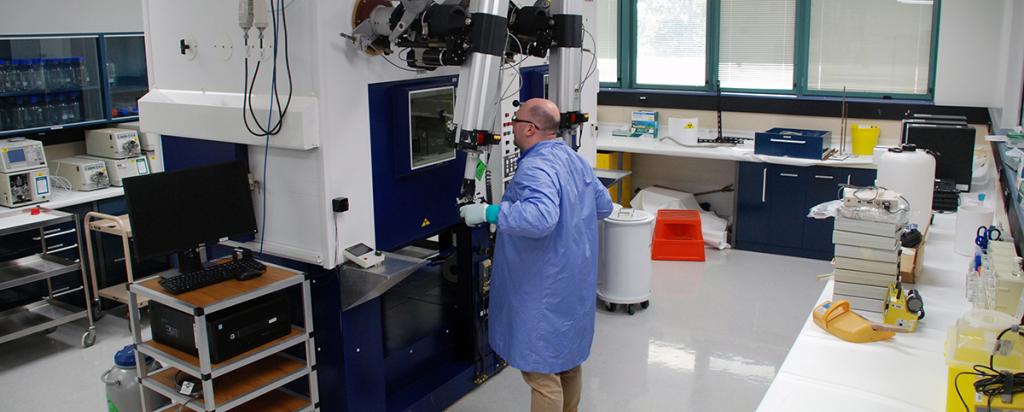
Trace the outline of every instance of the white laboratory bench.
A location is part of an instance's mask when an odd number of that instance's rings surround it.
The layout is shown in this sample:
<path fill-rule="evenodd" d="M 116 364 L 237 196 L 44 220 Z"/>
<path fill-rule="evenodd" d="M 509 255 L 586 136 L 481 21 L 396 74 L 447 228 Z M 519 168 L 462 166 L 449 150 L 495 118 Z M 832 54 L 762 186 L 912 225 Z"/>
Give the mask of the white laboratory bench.
<path fill-rule="evenodd" d="M 684 146 L 669 140 L 662 140 L 646 137 L 637 138 L 613 136 L 612 131 L 618 129 L 624 129 L 627 125 L 603 123 L 599 125 L 596 146 L 598 150 L 607 151 L 706 159 L 771 163 L 796 166 L 813 166 L 820 165 L 838 167 L 848 167 L 875 168 L 871 156 L 852 156 L 844 160 L 818 160 L 759 155 L 754 154 L 753 140 L 739 146 L 720 146 L 708 145 Z M 711 130 L 705 129 L 701 131 L 703 136 L 710 138 Z M 753 132 L 737 132 L 741 135 L 753 135 Z"/>
<path fill-rule="evenodd" d="M 926 315 L 914 333 L 900 334 L 886 341 L 863 344 L 845 342 L 827 333 L 814 323 L 808 307 L 808 316 L 803 327 L 760 405 L 757 411 L 816 411 L 827 410 L 831 412 L 896 410 L 901 411 L 942 411 L 946 405 L 947 371 L 944 354 L 944 345 L 949 328 L 972 306 L 965 298 L 965 276 L 970 258 L 955 253 L 953 243 L 956 221 L 956 214 L 936 214 L 928 232 L 924 256 L 924 268 L 913 288 L 918 289 L 924 300 Z M 975 190 L 991 193 L 991 205 L 996 211 L 995 220 L 1007 228 L 1001 196 L 993 188 L 999 184 L 993 181 Z M 829 280 L 815 306 L 832 298 L 833 282 Z M 863 313 L 869 319 L 880 321 L 880 316 Z M 977 191 L 963 196 L 976 196 Z"/>
<path fill-rule="evenodd" d="M 48 202 L 41 203 L 23 206 L 16 208 L 8 208 L 0 207 L 0 214 L 6 215 L 5 212 L 30 209 L 37 206 L 46 209 L 58 209 L 92 202 L 122 196 L 124 193 L 123 188 L 119 187 L 110 187 L 108 188 L 85 192 L 56 189 L 52 191 Z M 13 224 L 14 220 L 0 219 L 0 229 L 7 227 L 9 222 Z"/>

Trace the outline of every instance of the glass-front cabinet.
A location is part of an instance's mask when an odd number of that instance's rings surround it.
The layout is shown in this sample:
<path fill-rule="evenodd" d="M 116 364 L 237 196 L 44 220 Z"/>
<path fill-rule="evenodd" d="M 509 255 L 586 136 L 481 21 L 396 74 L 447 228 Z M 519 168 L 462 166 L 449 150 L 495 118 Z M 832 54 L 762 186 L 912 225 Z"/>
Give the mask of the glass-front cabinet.
<path fill-rule="evenodd" d="M 0 137 L 42 132 L 68 127 L 95 125 L 111 122 L 136 120 L 138 115 L 138 100 L 148 91 L 144 38 L 142 34 L 86 34 L 78 35 L 0 36 Z"/>
<path fill-rule="evenodd" d="M 69 36 L 65 37 L 46 37 L 0 38 L 0 131 L 8 131 L 62 126 L 105 119 L 103 94 L 101 90 L 98 51 L 98 36 Z"/>
<path fill-rule="evenodd" d="M 127 35 L 107 35 L 103 36 L 105 55 L 105 67 L 107 83 L 110 97 L 109 112 L 110 117 L 115 120 L 138 115 L 138 100 L 148 92 L 148 86 L 144 37 L 140 34 L 131 34 Z"/>

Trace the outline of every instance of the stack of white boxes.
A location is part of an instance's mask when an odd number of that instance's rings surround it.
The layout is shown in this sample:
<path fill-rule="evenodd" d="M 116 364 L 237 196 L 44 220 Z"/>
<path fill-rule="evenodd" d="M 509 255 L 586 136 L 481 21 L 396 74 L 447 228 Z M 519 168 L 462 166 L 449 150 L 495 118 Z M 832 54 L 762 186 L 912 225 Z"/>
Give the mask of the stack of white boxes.
<path fill-rule="evenodd" d="M 891 223 L 852 219 L 841 215 L 836 217 L 833 238 L 835 246 L 835 262 L 833 300 L 847 300 L 853 309 L 863 311 L 879 313 L 883 311 L 888 286 L 899 278 L 900 236 L 905 223 Z"/>
<path fill-rule="evenodd" d="M 106 165 L 107 172 L 111 186 L 123 186 L 122 180 L 131 177 L 150 174 L 150 168 L 146 156 L 142 155 L 142 149 L 137 131 L 133 130 L 117 128 L 104 128 L 106 129 L 89 130 L 86 134 L 86 144 L 87 156 L 77 156 L 85 159 L 102 160 Z"/>

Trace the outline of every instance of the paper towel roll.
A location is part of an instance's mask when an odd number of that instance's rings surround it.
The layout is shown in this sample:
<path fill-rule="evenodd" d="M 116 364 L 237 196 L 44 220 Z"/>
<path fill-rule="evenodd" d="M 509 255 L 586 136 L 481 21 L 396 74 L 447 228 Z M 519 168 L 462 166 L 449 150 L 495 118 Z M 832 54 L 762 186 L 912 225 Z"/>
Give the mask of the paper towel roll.
<path fill-rule="evenodd" d="M 993 223 L 994 210 L 990 208 L 974 204 L 958 207 L 956 227 L 954 238 L 954 249 L 956 253 L 966 256 L 973 256 L 975 248 L 975 240 L 978 228 L 983 226 L 988 227 Z"/>

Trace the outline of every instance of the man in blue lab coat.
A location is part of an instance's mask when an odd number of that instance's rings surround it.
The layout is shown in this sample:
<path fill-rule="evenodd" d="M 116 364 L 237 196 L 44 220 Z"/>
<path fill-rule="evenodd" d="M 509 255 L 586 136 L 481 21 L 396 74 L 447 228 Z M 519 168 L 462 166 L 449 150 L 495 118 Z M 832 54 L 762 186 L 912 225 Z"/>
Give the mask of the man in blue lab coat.
<path fill-rule="evenodd" d="M 589 356 L 594 333 L 598 237 L 598 222 L 612 212 L 612 203 L 608 192 L 596 177 L 588 163 L 556 137 L 561 112 L 552 101 L 534 98 L 520 106 L 512 120 L 515 144 L 521 151 L 517 171 L 499 205 L 476 204 L 461 207 L 460 214 L 470 226 L 487 222 L 498 227 L 491 284 L 489 337 L 492 348 L 512 366 L 521 370 L 525 380 L 532 388 L 532 411 L 577 411 L 582 385 L 581 365 Z"/>

